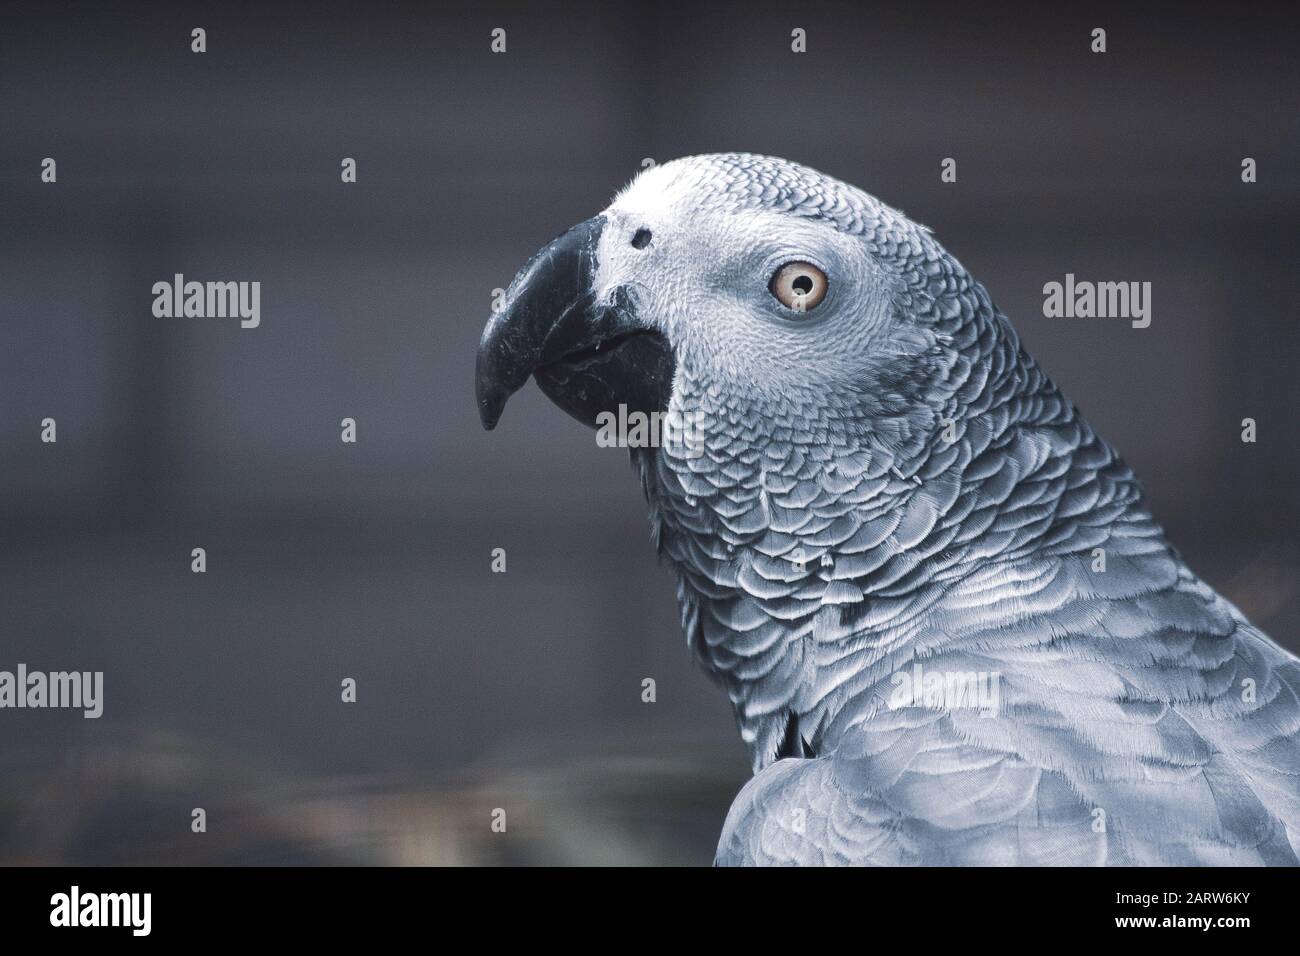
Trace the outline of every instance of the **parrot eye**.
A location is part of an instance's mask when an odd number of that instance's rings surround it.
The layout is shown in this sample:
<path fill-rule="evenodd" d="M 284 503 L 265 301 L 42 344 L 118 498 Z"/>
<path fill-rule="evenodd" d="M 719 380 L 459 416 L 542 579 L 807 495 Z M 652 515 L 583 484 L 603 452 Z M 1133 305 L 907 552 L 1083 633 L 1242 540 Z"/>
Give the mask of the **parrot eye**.
<path fill-rule="evenodd" d="M 815 308 L 825 297 L 828 287 L 827 276 L 816 266 L 803 260 L 785 264 L 776 271 L 769 283 L 769 291 L 783 305 L 796 312 L 806 312 Z"/>
<path fill-rule="evenodd" d="M 642 227 L 636 231 L 631 241 L 632 246 L 639 250 L 646 248 L 650 243 L 652 236 L 650 229 Z"/>

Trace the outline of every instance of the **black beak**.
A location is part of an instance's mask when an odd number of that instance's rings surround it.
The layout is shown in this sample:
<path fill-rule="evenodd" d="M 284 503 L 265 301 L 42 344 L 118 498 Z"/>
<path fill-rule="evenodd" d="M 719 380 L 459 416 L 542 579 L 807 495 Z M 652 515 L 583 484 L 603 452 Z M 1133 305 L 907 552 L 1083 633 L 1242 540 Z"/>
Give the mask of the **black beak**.
<path fill-rule="evenodd" d="M 597 305 L 592 285 L 596 267 L 596 249 L 606 219 L 600 215 L 575 226 L 534 255 L 507 290 L 503 308 L 489 319 L 478 348 L 476 368 L 476 388 L 480 418 L 486 430 L 494 428 L 510 396 L 534 374 L 543 392 L 558 406 L 592 428 L 600 411 L 617 412 L 622 404 L 631 412 L 666 411 L 675 367 L 671 349 L 663 336 L 637 320 L 634 298 L 627 289 L 618 289 L 611 303 Z"/>

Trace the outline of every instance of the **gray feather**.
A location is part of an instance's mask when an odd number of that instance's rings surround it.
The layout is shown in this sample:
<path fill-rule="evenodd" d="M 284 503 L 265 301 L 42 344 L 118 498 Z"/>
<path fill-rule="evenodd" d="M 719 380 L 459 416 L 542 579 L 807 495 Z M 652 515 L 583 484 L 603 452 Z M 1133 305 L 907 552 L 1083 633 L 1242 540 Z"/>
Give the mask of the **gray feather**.
<path fill-rule="evenodd" d="M 677 571 L 683 624 L 693 653 L 727 691 L 756 773 L 731 808 L 718 849 L 719 864 L 1295 864 L 1300 843 L 1300 665 L 1186 568 L 1145 506 L 1137 478 L 1020 346 L 1016 332 L 983 290 L 925 229 L 855 188 L 786 161 L 730 153 L 679 161 L 701 202 L 760 208 L 820 222 L 859 239 L 891 275 L 895 353 L 864 359 L 855 387 L 808 395 L 756 387 L 743 393 L 719 389 L 706 357 L 684 354 L 674 383 L 673 410 L 704 413 L 706 454 L 687 458 L 667 449 L 637 455 L 659 549 Z M 889 706 L 895 680 L 917 663 L 933 673 L 997 673 L 1001 700 L 995 716 L 948 706 Z M 816 756 L 790 760 L 790 721 L 817 730 Z M 1093 571 L 1094 549 L 1105 550 L 1106 572 Z M 955 422 L 955 442 L 942 436 L 943 421 Z"/>

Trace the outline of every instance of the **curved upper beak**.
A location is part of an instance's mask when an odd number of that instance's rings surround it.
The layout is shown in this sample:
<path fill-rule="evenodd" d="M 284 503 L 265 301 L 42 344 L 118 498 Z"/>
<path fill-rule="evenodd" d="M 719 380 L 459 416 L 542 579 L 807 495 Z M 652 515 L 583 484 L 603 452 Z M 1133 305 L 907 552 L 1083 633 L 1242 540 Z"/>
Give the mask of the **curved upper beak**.
<path fill-rule="evenodd" d="M 502 308 L 489 319 L 479 345 L 476 366 L 476 388 L 480 418 L 486 430 L 495 427 L 510 396 L 521 388 L 531 374 L 552 402 L 593 428 L 601 411 L 617 412 L 621 404 L 631 411 L 666 411 L 675 367 L 668 340 L 637 318 L 635 298 L 624 288 L 617 289 L 610 302 L 597 303 L 593 286 L 598 242 L 606 220 L 599 215 L 572 228 L 535 254 L 507 289 Z"/>

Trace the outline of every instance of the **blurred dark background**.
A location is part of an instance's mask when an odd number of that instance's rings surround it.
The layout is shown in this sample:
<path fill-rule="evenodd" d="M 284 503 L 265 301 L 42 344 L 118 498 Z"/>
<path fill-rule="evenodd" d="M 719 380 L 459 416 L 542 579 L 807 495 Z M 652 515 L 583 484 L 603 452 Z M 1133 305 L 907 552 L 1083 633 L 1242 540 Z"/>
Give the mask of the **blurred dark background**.
<path fill-rule="evenodd" d="M 646 159 L 737 149 L 787 156 L 863 187 L 934 229 L 1015 321 L 1031 351 L 1143 476 L 1154 508 L 1193 567 L 1281 643 L 1300 649 L 1300 430 L 1295 393 L 1299 365 L 1300 67 L 1285 7 L 1198 15 L 911 6 L 904 12 L 845 5 L 298 6 L 222 5 L 5 5 L 0 43 L 0 668 L 104 670 L 105 715 L 96 722 L 69 711 L 0 711 L 0 862 L 709 863 L 725 810 L 749 771 L 725 698 L 687 658 L 668 571 L 657 566 L 629 463 L 527 388 L 492 435 L 479 430 L 472 389 L 473 353 L 495 289 L 545 240 L 601 209 Z M 1042 285 L 1070 272 L 1080 279 L 1151 281 L 1154 322 L 1042 318 Z M 186 278 L 262 282 L 262 327 L 241 331 L 236 320 L 153 318 L 151 285 Z M 208 833 L 190 834 L 190 808 L 208 810 Z M 191 548 L 207 548 L 208 573 L 190 573 Z M 1240 442 L 1241 418 L 1258 420 L 1258 444 Z M 507 54 L 488 52 L 492 28 L 507 29 Z M 958 159 L 958 183 L 940 183 L 942 158 Z M 1095 26 L 1108 29 L 1108 53 L 1088 51 Z M 358 183 L 340 183 L 342 158 L 357 158 Z M 57 419 L 58 444 L 41 444 L 40 421 Z M 341 418 L 357 419 L 358 443 L 340 442 Z M 208 52 L 190 53 L 191 28 L 206 28 Z M 808 53 L 790 53 L 792 28 L 807 29 Z M 508 573 L 489 573 L 494 547 L 507 549 Z M 340 702 L 342 678 L 358 680 L 358 703 Z M 45 156 L 57 159 L 57 184 L 39 181 Z M 507 834 L 488 830 L 495 807 L 507 809 Z M 657 680 L 657 703 L 640 702 L 642 678 Z M 1245 156 L 1258 161 L 1258 183 L 1240 181 Z"/>

